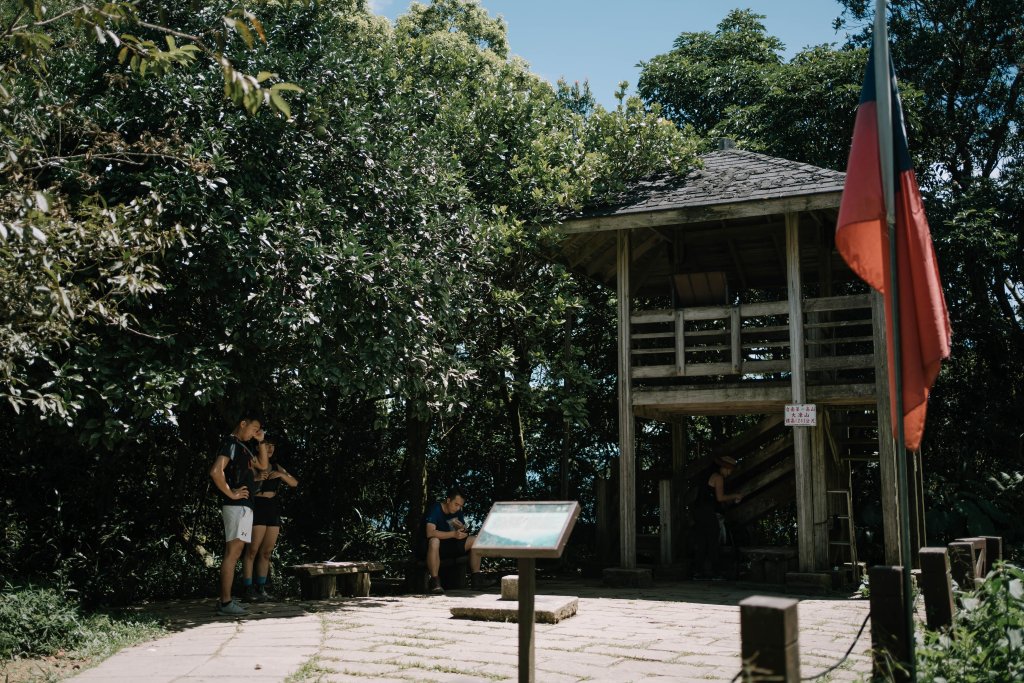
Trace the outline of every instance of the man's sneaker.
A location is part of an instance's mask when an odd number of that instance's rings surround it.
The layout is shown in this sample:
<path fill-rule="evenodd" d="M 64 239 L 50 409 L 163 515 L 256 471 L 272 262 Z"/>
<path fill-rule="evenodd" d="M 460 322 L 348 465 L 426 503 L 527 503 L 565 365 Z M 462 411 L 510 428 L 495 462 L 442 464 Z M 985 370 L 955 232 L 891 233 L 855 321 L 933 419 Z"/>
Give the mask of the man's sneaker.
<path fill-rule="evenodd" d="M 471 589 L 477 591 L 485 590 L 494 586 L 495 582 L 491 577 L 481 572 L 475 572 L 471 574 Z"/>
<path fill-rule="evenodd" d="M 249 585 L 245 587 L 244 602 L 257 602 L 261 601 L 255 585 Z"/>
<path fill-rule="evenodd" d="M 273 601 L 274 599 L 273 595 L 267 592 L 265 586 L 260 586 L 257 590 L 256 597 L 256 601 L 261 602 Z"/>
<path fill-rule="evenodd" d="M 428 584 L 428 593 L 439 595 L 443 595 L 445 590 L 441 587 L 440 582 L 438 577 L 430 577 Z"/>
<path fill-rule="evenodd" d="M 218 614 L 225 616 L 244 616 L 248 614 L 247 610 L 240 605 L 237 601 L 233 600 L 226 605 L 221 604 L 218 609 Z"/>

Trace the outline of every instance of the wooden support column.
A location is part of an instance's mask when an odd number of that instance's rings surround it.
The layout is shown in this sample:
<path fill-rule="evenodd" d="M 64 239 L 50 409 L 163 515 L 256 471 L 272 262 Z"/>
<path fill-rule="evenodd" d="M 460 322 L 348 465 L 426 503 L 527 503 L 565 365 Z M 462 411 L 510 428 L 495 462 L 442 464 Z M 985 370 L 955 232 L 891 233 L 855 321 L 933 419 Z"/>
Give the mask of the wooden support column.
<path fill-rule="evenodd" d="M 786 239 L 787 297 L 788 302 L 792 403 L 806 403 L 806 388 L 804 354 L 804 333 L 802 311 L 802 292 L 799 257 L 799 214 L 787 213 L 785 217 Z M 807 427 L 792 427 L 794 440 L 799 566 L 801 572 L 815 571 L 816 567 L 815 525 L 810 433 Z"/>
<path fill-rule="evenodd" d="M 878 426 L 880 482 L 880 498 L 882 506 L 885 563 L 889 565 L 901 565 L 902 561 L 900 546 L 900 523 L 897 490 L 896 453 L 891 414 L 889 391 L 887 347 L 887 334 L 883 298 L 873 289 L 871 293 L 875 364 L 876 410 Z"/>
<path fill-rule="evenodd" d="M 684 511 L 688 490 L 688 480 L 686 476 L 687 446 L 687 427 L 688 417 L 686 423 L 671 423 L 671 433 L 673 524 L 673 548 L 677 557 L 684 557 L 688 556 L 687 528 L 684 522 Z"/>
<path fill-rule="evenodd" d="M 619 503 L 620 549 L 620 567 L 628 569 L 636 568 L 636 507 L 634 419 L 632 403 L 630 315 L 630 269 L 631 261 L 630 232 L 621 229 L 617 234 L 617 286 L 618 308 L 618 360 L 619 436 L 620 446 L 619 473 L 620 499 Z"/>
<path fill-rule="evenodd" d="M 661 564 L 667 567 L 674 563 L 673 539 L 673 517 L 674 507 L 672 503 L 672 479 L 660 479 L 659 484 L 659 500 L 660 528 L 659 535 Z"/>
<path fill-rule="evenodd" d="M 829 467 L 826 451 L 825 418 L 823 409 L 819 414 L 817 427 L 804 428 L 810 430 L 810 475 L 812 492 L 814 561 L 814 569 L 829 569 L 829 522 L 827 472 Z"/>

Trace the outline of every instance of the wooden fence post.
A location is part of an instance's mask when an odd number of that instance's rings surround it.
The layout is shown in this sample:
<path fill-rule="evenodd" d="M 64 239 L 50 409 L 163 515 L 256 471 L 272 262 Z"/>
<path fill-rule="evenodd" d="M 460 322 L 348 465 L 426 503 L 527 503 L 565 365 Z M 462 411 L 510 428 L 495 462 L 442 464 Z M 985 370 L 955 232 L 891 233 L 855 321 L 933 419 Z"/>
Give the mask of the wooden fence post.
<path fill-rule="evenodd" d="M 773 680 L 796 683 L 800 681 L 800 664 L 799 657 L 797 600 L 788 598 L 761 596 L 751 596 L 741 601 L 741 650 L 744 666 L 743 681 Z"/>
<path fill-rule="evenodd" d="M 995 536 L 982 536 L 986 543 L 986 555 L 985 574 L 987 575 L 993 568 L 995 564 L 1003 559 L 1002 542 L 1002 538 Z"/>
<path fill-rule="evenodd" d="M 949 555 L 952 579 L 956 582 L 962 591 L 974 590 L 975 569 L 973 544 L 969 542 L 959 541 L 948 544 Z"/>
<path fill-rule="evenodd" d="M 924 598 L 928 629 L 937 630 L 951 626 L 954 613 L 954 606 L 949 558 L 946 548 L 938 547 L 924 547 L 919 552 L 921 571 L 919 585 Z"/>
<path fill-rule="evenodd" d="M 884 680 L 902 683 L 911 680 L 907 668 L 909 649 L 906 637 L 908 630 L 905 623 L 906 613 L 904 606 L 903 581 L 903 566 L 874 566 L 869 569 L 870 597 L 870 613 L 874 675 Z"/>

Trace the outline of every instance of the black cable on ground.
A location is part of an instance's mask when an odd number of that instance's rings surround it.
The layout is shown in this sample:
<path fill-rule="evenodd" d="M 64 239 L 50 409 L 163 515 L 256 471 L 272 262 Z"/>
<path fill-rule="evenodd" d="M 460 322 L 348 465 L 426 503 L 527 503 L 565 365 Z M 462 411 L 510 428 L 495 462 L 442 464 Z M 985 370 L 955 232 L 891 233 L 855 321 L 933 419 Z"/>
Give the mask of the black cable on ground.
<path fill-rule="evenodd" d="M 801 677 L 801 681 L 809 681 L 818 679 L 832 672 L 845 662 L 848 658 L 863 632 L 869 621 L 871 616 L 869 611 L 856 636 L 847 651 L 839 661 L 833 665 L 819 673 L 808 677 Z"/>

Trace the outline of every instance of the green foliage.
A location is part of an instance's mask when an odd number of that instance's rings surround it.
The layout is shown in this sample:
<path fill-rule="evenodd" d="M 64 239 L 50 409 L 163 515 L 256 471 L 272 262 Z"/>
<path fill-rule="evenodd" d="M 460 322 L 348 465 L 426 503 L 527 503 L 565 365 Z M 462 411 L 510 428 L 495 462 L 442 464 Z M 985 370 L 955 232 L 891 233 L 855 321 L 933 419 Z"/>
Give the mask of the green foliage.
<path fill-rule="evenodd" d="M 7 584 L 0 596 L 0 658 L 48 656 L 62 650 L 73 651 L 80 656 L 105 656 L 128 644 L 153 637 L 162 630 L 153 623 L 129 619 L 115 618 L 102 614 L 83 616 L 76 603 L 57 590 L 30 586 L 21 587 Z"/>
<path fill-rule="evenodd" d="M 940 683 L 951 681 L 979 682 L 1019 680 L 1024 677 L 1024 570 L 1009 563 L 1002 563 L 993 570 L 976 592 L 963 595 L 951 629 L 947 632 L 926 631 L 924 643 L 916 649 L 919 680 Z"/>
<path fill-rule="evenodd" d="M 32 487 L 3 486 L 0 566 L 6 574 L 71 582 L 91 604 L 201 591 L 214 585 L 222 532 L 206 474 L 214 444 L 245 404 L 263 407 L 273 429 L 288 437 L 280 457 L 301 485 L 284 496 L 287 521 L 281 556 L 298 561 L 347 556 L 401 558 L 408 547 L 404 527 L 420 489 L 459 480 L 472 487 L 470 504 L 482 512 L 499 491 L 546 491 L 556 479 L 564 438 L 575 438 L 574 487 L 603 465 L 614 437 L 609 295 L 537 256 L 549 237 L 532 228 L 615 192 L 629 179 L 688 166 L 694 143 L 634 100 L 612 111 L 584 106 L 585 95 L 558 91 L 506 56 L 504 26 L 472 2 L 440 2 L 413 10 L 393 27 L 357 3 L 266 3 L 258 23 L 224 1 L 199 7 L 177 0 L 161 4 L 159 28 L 132 29 L 149 61 L 144 74 L 120 46 L 59 22 L 31 29 L 54 39 L 45 74 L 19 68 L 14 49 L 4 53 L 13 97 L 6 104 L 3 172 L 14 190 L 0 206 L 9 237 L 0 243 L 0 326 L 12 341 L 4 350 L 9 403 L 0 432 L 13 445 L 0 456 L 13 481 L 32 481 Z M 174 68 L 159 67 L 177 45 L 201 45 L 181 35 L 202 36 L 212 51 Z M 216 84 L 228 81 L 217 52 L 230 61 L 239 85 L 224 98 Z M 419 424 L 429 425 L 421 451 L 411 447 L 409 433 Z M 267 103 L 288 117 L 252 116 Z M 304 94 L 281 105 L 291 82 Z M 568 352 L 563 321 L 575 319 Z"/>

